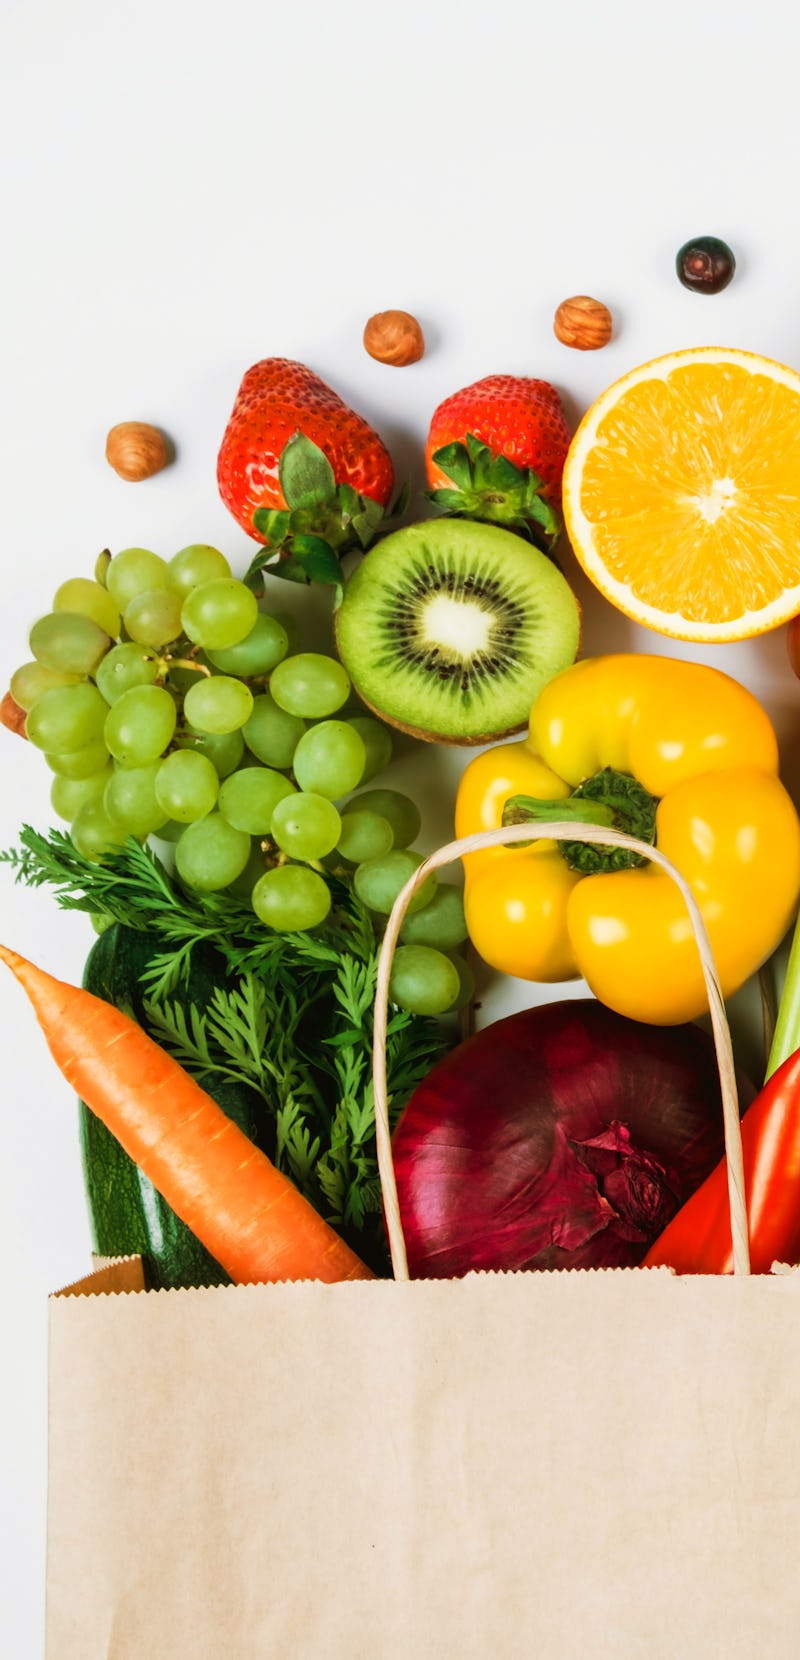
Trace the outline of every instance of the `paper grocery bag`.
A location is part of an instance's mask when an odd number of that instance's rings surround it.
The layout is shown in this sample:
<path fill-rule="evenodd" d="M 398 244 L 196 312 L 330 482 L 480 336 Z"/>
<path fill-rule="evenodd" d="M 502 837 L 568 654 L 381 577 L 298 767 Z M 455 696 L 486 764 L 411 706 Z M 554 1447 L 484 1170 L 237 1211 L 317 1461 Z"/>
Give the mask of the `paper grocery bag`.
<path fill-rule="evenodd" d="M 47 1660 L 416 1660 L 796 1660 L 800 1647 L 800 1276 L 717 1281 L 635 1270 L 471 1277 L 461 1282 L 311 1284 L 53 1299 L 50 1306 L 50 1467 Z"/>
<path fill-rule="evenodd" d="M 328 1286 L 312 1283 L 124 1294 L 102 1293 L 50 1299 L 50 1463 L 47 1610 L 47 1660 L 445 1660 L 797 1660 L 800 1643 L 800 1273 L 750 1277 L 730 1045 L 700 916 L 689 910 L 700 941 L 723 1082 L 737 1270 L 732 1278 L 676 1277 L 663 1269 L 472 1275 L 457 1281 L 407 1281 L 389 1150 L 382 1054 L 389 963 L 403 909 L 402 894 L 386 932 L 376 1005 L 376 1118 L 395 1279 Z M 446 850 L 422 867 L 403 894 L 409 895 Z"/>

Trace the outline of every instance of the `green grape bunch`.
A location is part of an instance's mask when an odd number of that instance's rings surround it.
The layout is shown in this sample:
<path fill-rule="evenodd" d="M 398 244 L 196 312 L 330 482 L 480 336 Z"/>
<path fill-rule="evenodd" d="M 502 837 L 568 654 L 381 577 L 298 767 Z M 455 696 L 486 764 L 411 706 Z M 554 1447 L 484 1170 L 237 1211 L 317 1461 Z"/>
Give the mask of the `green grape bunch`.
<path fill-rule="evenodd" d="M 195 896 L 229 891 L 247 899 L 264 928 L 286 934 L 322 929 L 331 915 L 337 883 L 346 882 L 380 934 L 397 895 L 423 858 L 412 847 L 422 828 L 417 804 L 396 790 L 371 785 L 393 758 L 392 737 L 382 722 L 361 710 L 353 713 L 350 677 L 335 656 L 303 649 L 292 624 L 268 612 L 216 547 L 192 543 L 168 559 L 138 546 L 99 557 L 93 578 L 71 577 L 56 590 L 50 611 L 34 623 L 29 636 L 30 657 L 11 677 L 9 693 L 24 716 L 25 732 L 53 773 L 50 800 L 80 857 L 98 862 L 133 839 L 170 845 L 177 880 Z M 411 903 L 396 956 L 390 993 L 398 1007 L 426 1016 L 451 1012 L 467 1004 L 474 988 L 461 949 L 467 936 L 460 890 L 430 875 Z"/>

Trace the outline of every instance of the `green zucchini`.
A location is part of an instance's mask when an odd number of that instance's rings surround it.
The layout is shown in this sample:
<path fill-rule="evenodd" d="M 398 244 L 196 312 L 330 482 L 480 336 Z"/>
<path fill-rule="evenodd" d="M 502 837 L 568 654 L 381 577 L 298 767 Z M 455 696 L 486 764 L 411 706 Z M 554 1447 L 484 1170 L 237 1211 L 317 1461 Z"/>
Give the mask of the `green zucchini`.
<path fill-rule="evenodd" d="M 179 1218 L 86 1104 L 79 1102 L 79 1123 L 83 1172 L 95 1253 L 106 1256 L 138 1254 L 142 1257 L 148 1287 L 188 1287 L 229 1283 L 227 1274 Z M 83 985 L 87 990 L 131 1014 L 147 1030 L 144 1006 L 147 991 L 140 978 L 151 959 L 165 948 L 153 935 L 115 923 L 98 936 L 84 968 Z M 269 1153 L 270 1134 L 265 1103 L 256 1089 L 209 1072 L 197 1079 L 241 1129 Z M 177 987 L 170 998 L 205 1009 L 214 988 L 226 980 L 224 959 L 204 943 L 194 949 L 188 979 Z"/>

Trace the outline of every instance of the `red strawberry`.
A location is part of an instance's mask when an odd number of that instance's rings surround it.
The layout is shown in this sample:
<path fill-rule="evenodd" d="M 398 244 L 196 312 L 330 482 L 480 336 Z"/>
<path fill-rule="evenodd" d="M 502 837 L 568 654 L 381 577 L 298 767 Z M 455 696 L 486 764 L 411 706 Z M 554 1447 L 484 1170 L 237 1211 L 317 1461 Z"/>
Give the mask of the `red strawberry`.
<path fill-rule="evenodd" d="M 498 524 L 512 529 L 549 553 L 554 549 L 561 532 L 560 506 L 562 473 L 570 439 L 558 393 L 547 381 L 496 374 L 479 381 L 446 399 L 433 414 L 426 446 L 426 468 L 431 485 L 430 498 L 447 513 Z"/>
<path fill-rule="evenodd" d="M 252 366 L 244 376 L 219 451 L 217 474 L 221 497 L 242 528 L 257 541 L 275 546 L 276 539 L 263 524 L 253 524 L 256 512 L 282 512 L 294 504 L 286 499 L 280 460 L 290 440 L 300 433 L 321 450 L 332 468 L 335 485 L 346 485 L 360 497 L 386 507 L 394 485 L 392 461 L 382 441 L 365 420 L 348 407 L 338 395 L 304 364 L 280 358 L 269 358 Z"/>
<path fill-rule="evenodd" d="M 433 460 L 435 452 L 454 442 L 466 443 L 466 434 L 470 434 L 520 468 L 530 469 L 542 480 L 542 495 L 556 506 L 560 503 L 561 479 L 570 437 L 559 396 L 554 387 L 544 380 L 508 375 L 491 375 L 446 398 L 434 412 L 426 446 L 426 463 L 428 478 L 432 488 L 446 487 L 450 479 Z"/>

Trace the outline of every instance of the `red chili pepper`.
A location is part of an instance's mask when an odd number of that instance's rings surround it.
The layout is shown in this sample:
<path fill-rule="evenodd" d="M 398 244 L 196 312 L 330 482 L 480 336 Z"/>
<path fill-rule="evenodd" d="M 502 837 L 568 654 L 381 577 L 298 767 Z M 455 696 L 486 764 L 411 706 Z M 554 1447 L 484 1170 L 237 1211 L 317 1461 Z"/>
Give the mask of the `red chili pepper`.
<path fill-rule="evenodd" d="M 752 1273 L 769 1273 L 774 1262 L 796 1264 L 800 1259 L 800 1048 L 772 1074 L 742 1118 L 742 1135 Z M 732 1274 L 733 1262 L 726 1165 L 724 1159 L 677 1213 L 643 1259 L 642 1267 L 669 1266 L 679 1273 Z"/>

